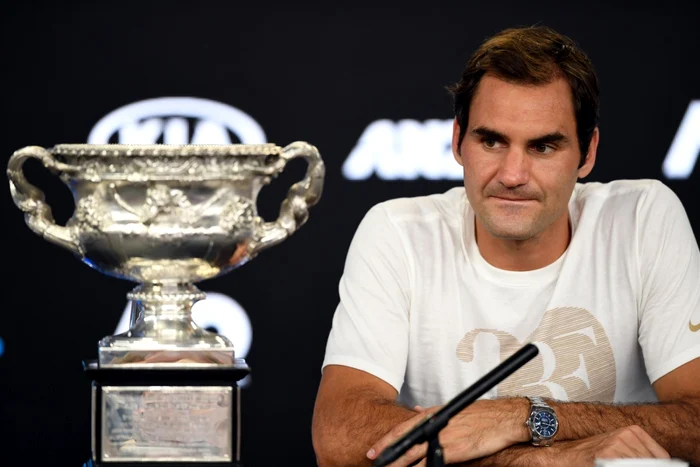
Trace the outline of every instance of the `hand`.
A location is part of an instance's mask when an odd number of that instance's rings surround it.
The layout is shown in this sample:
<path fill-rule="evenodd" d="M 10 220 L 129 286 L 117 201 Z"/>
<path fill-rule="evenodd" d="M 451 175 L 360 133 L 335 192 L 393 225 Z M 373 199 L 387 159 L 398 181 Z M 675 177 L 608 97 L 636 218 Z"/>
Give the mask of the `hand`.
<path fill-rule="evenodd" d="M 564 465 L 584 465 L 593 466 L 596 459 L 635 458 L 670 458 L 669 453 L 639 426 L 633 425 L 595 436 L 575 441 L 552 446 L 554 450 L 553 455 Z"/>
<path fill-rule="evenodd" d="M 213 349 L 209 351 L 194 352 L 188 351 L 168 351 L 164 350 L 148 351 L 136 351 L 128 352 L 123 356 L 115 360 L 115 363 L 140 363 L 144 364 L 159 363 L 186 363 L 190 364 L 205 363 L 217 363 L 226 364 L 231 362 L 230 356 L 224 352 Z"/>
<path fill-rule="evenodd" d="M 477 401 L 451 419 L 449 423 L 439 434 L 439 440 L 443 450 L 445 463 L 456 463 L 490 455 L 517 443 L 528 441 L 530 436 L 525 424 L 529 407 L 527 399 L 512 399 L 484 400 Z M 367 455 L 369 459 L 375 460 L 382 451 L 395 442 L 430 415 L 438 411 L 442 407 L 438 406 L 426 409 L 416 405 L 417 416 L 395 427 L 371 447 Z M 426 466 L 427 442 L 413 447 L 393 463 L 390 467 L 403 467 L 411 465 Z"/>

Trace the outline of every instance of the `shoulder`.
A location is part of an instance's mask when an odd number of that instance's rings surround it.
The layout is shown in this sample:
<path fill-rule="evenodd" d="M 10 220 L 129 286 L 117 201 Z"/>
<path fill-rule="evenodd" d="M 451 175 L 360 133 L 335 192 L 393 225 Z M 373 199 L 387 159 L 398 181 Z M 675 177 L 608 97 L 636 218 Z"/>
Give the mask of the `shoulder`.
<path fill-rule="evenodd" d="M 412 257 L 418 249 L 423 249 L 435 243 L 439 238 L 457 238 L 460 231 L 466 200 L 466 194 L 463 187 L 456 187 L 441 193 L 422 196 L 395 198 L 377 203 L 369 209 L 359 224 L 350 247 L 350 256 L 359 255 L 363 257 L 403 258 Z"/>
<path fill-rule="evenodd" d="M 603 229 L 609 233 L 615 231 L 627 235 L 636 230 L 645 232 L 645 236 L 653 236 L 651 232 L 661 233 L 675 228 L 689 229 L 689 221 L 687 213 L 677 194 L 661 181 L 654 179 L 640 179 L 636 180 L 620 180 L 604 183 L 593 183 L 577 184 L 570 205 L 570 210 L 575 226 L 586 226 Z"/>
<path fill-rule="evenodd" d="M 424 196 L 396 198 L 378 203 L 371 208 L 368 215 L 380 213 L 392 222 L 397 224 L 431 222 L 438 220 L 444 220 L 451 223 L 460 220 L 466 200 L 465 188 L 460 186 L 452 188 L 444 192 Z"/>
<path fill-rule="evenodd" d="M 597 182 L 577 183 L 575 191 L 576 197 L 580 199 L 588 199 L 596 197 L 600 198 L 617 199 L 624 197 L 634 196 L 641 197 L 645 196 L 650 192 L 666 186 L 661 181 L 654 179 L 644 179 L 628 180 L 625 179 L 621 180 L 616 180 L 608 182 Z"/>
<path fill-rule="evenodd" d="M 604 183 L 598 182 L 578 183 L 574 191 L 573 199 L 575 203 L 581 206 L 590 205 L 598 205 L 608 210 L 612 210 L 668 207 L 667 203 L 674 205 L 680 204 L 678 197 L 669 187 L 659 180 L 653 179 L 638 179 L 636 180 L 617 180 Z"/>

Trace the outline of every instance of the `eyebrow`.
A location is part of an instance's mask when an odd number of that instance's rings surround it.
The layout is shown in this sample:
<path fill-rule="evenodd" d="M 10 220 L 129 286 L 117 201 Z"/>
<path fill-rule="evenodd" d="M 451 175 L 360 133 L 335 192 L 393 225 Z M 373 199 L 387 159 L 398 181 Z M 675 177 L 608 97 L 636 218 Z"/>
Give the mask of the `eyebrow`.
<path fill-rule="evenodd" d="M 547 134 L 528 140 L 528 145 L 534 145 L 550 143 L 568 143 L 570 139 L 558 131 Z M 486 138 L 493 139 L 497 141 L 508 142 L 511 140 L 501 132 L 485 127 L 477 127 L 472 130 L 470 134 Z"/>

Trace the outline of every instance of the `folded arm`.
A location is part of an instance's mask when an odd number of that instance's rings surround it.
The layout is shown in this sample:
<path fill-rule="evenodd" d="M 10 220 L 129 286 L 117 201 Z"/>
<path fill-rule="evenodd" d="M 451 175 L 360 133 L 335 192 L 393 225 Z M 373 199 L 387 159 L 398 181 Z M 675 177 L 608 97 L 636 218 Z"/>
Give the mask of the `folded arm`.
<path fill-rule="evenodd" d="M 634 425 L 639 426 L 647 433 L 673 457 L 683 459 L 694 465 L 700 465 L 700 377 L 700 358 L 689 362 L 658 380 L 654 386 L 660 402 L 651 404 L 626 404 L 576 403 L 548 401 L 558 415 L 560 426 L 554 445 L 560 444 L 562 449 L 572 445 L 571 440 L 580 440 Z M 545 460 L 553 453 L 545 449 L 524 444 L 513 446 L 481 461 L 483 465 L 529 465 L 540 460 Z"/>
<path fill-rule="evenodd" d="M 625 453 L 627 457 L 643 457 L 655 452 L 683 459 L 693 464 L 700 464 L 700 377 L 700 358 L 685 364 L 658 380 L 654 385 L 660 403 L 618 405 L 614 404 L 549 401 L 558 416 L 560 427 L 552 447 L 534 447 L 529 444 L 530 434 L 524 425 L 529 413 L 529 401 L 523 397 L 516 397 L 477 401 L 452 418 L 447 426 L 440 433 L 440 442 L 443 447 L 446 462 L 453 463 L 478 460 L 482 465 L 549 465 L 563 460 L 587 463 L 591 457 L 619 447 L 620 443 L 629 447 L 649 445 L 654 447 Z M 373 451 L 380 453 L 399 438 L 401 434 L 417 424 L 424 415 L 419 414 L 393 428 L 373 445 Z M 408 466 L 426 456 L 425 446 L 403 456 L 395 466 Z"/>

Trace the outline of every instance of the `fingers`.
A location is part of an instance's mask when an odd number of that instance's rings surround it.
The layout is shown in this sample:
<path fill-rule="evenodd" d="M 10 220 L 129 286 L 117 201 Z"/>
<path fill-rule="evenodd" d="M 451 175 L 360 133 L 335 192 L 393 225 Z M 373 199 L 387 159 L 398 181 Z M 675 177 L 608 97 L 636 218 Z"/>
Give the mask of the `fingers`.
<path fill-rule="evenodd" d="M 399 458 L 395 461 L 388 466 L 390 467 L 406 467 L 410 466 L 419 465 L 418 461 L 424 459 L 427 452 L 427 442 L 419 445 L 415 445 L 411 448 Z"/>
<path fill-rule="evenodd" d="M 618 442 L 621 443 L 620 449 L 623 457 L 632 458 L 651 458 L 652 455 L 643 442 L 639 439 L 638 435 L 628 428 L 626 428 L 618 437 Z"/>
<path fill-rule="evenodd" d="M 419 423 L 425 418 L 425 414 L 420 414 L 394 427 L 376 443 L 371 447 L 367 453 L 367 457 L 371 460 L 376 459 L 385 449 L 393 444 Z M 407 466 L 425 456 L 426 448 L 427 444 L 413 446 L 396 461 L 389 465 L 392 467 Z"/>
<path fill-rule="evenodd" d="M 629 426 L 629 431 L 634 434 L 638 442 L 644 449 L 645 453 L 648 457 L 659 458 L 670 458 L 669 453 L 652 438 L 647 432 L 637 425 Z"/>
<path fill-rule="evenodd" d="M 370 460 L 374 460 L 388 447 L 397 441 L 413 428 L 433 414 L 442 407 L 436 406 L 428 408 L 417 405 L 413 408 L 418 414 L 405 422 L 396 426 L 369 449 L 367 456 Z M 416 445 L 411 448 L 398 459 L 391 464 L 390 467 L 399 467 L 417 465 L 415 464 L 426 456 L 427 448 L 427 444 L 425 443 L 420 445 Z"/>
<path fill-rule="evenodd" d="M 427 450 L 427 443 L 416 445 L 413 446 L 395 461 L 388 465 L 388 467 L 405 467 L 417 465 L 418 461 L 425 458 Z M 373 452 L 374 447 L 368 452 L 367 457 L 373 460 L 377 458 L 382 451 Z"/>
<path fill-rule="evenodd" d="M 367 453 L 367 457 L 373 460 L 377 458 L 384 450 L 395 442 L 408 431 L 408 430 L 415 423 L 412 419 L 408 421 L 396 426 L 371 447 Z"/>
<path fill-rule="evenodd" d="M 633 425 L 616 430 L 610 433 L 601 440 L 601 444 L 596 449 L 595 458 L 670 458 L 668 452 L 662 447 L 645 431 L 639 426 Z"/>

